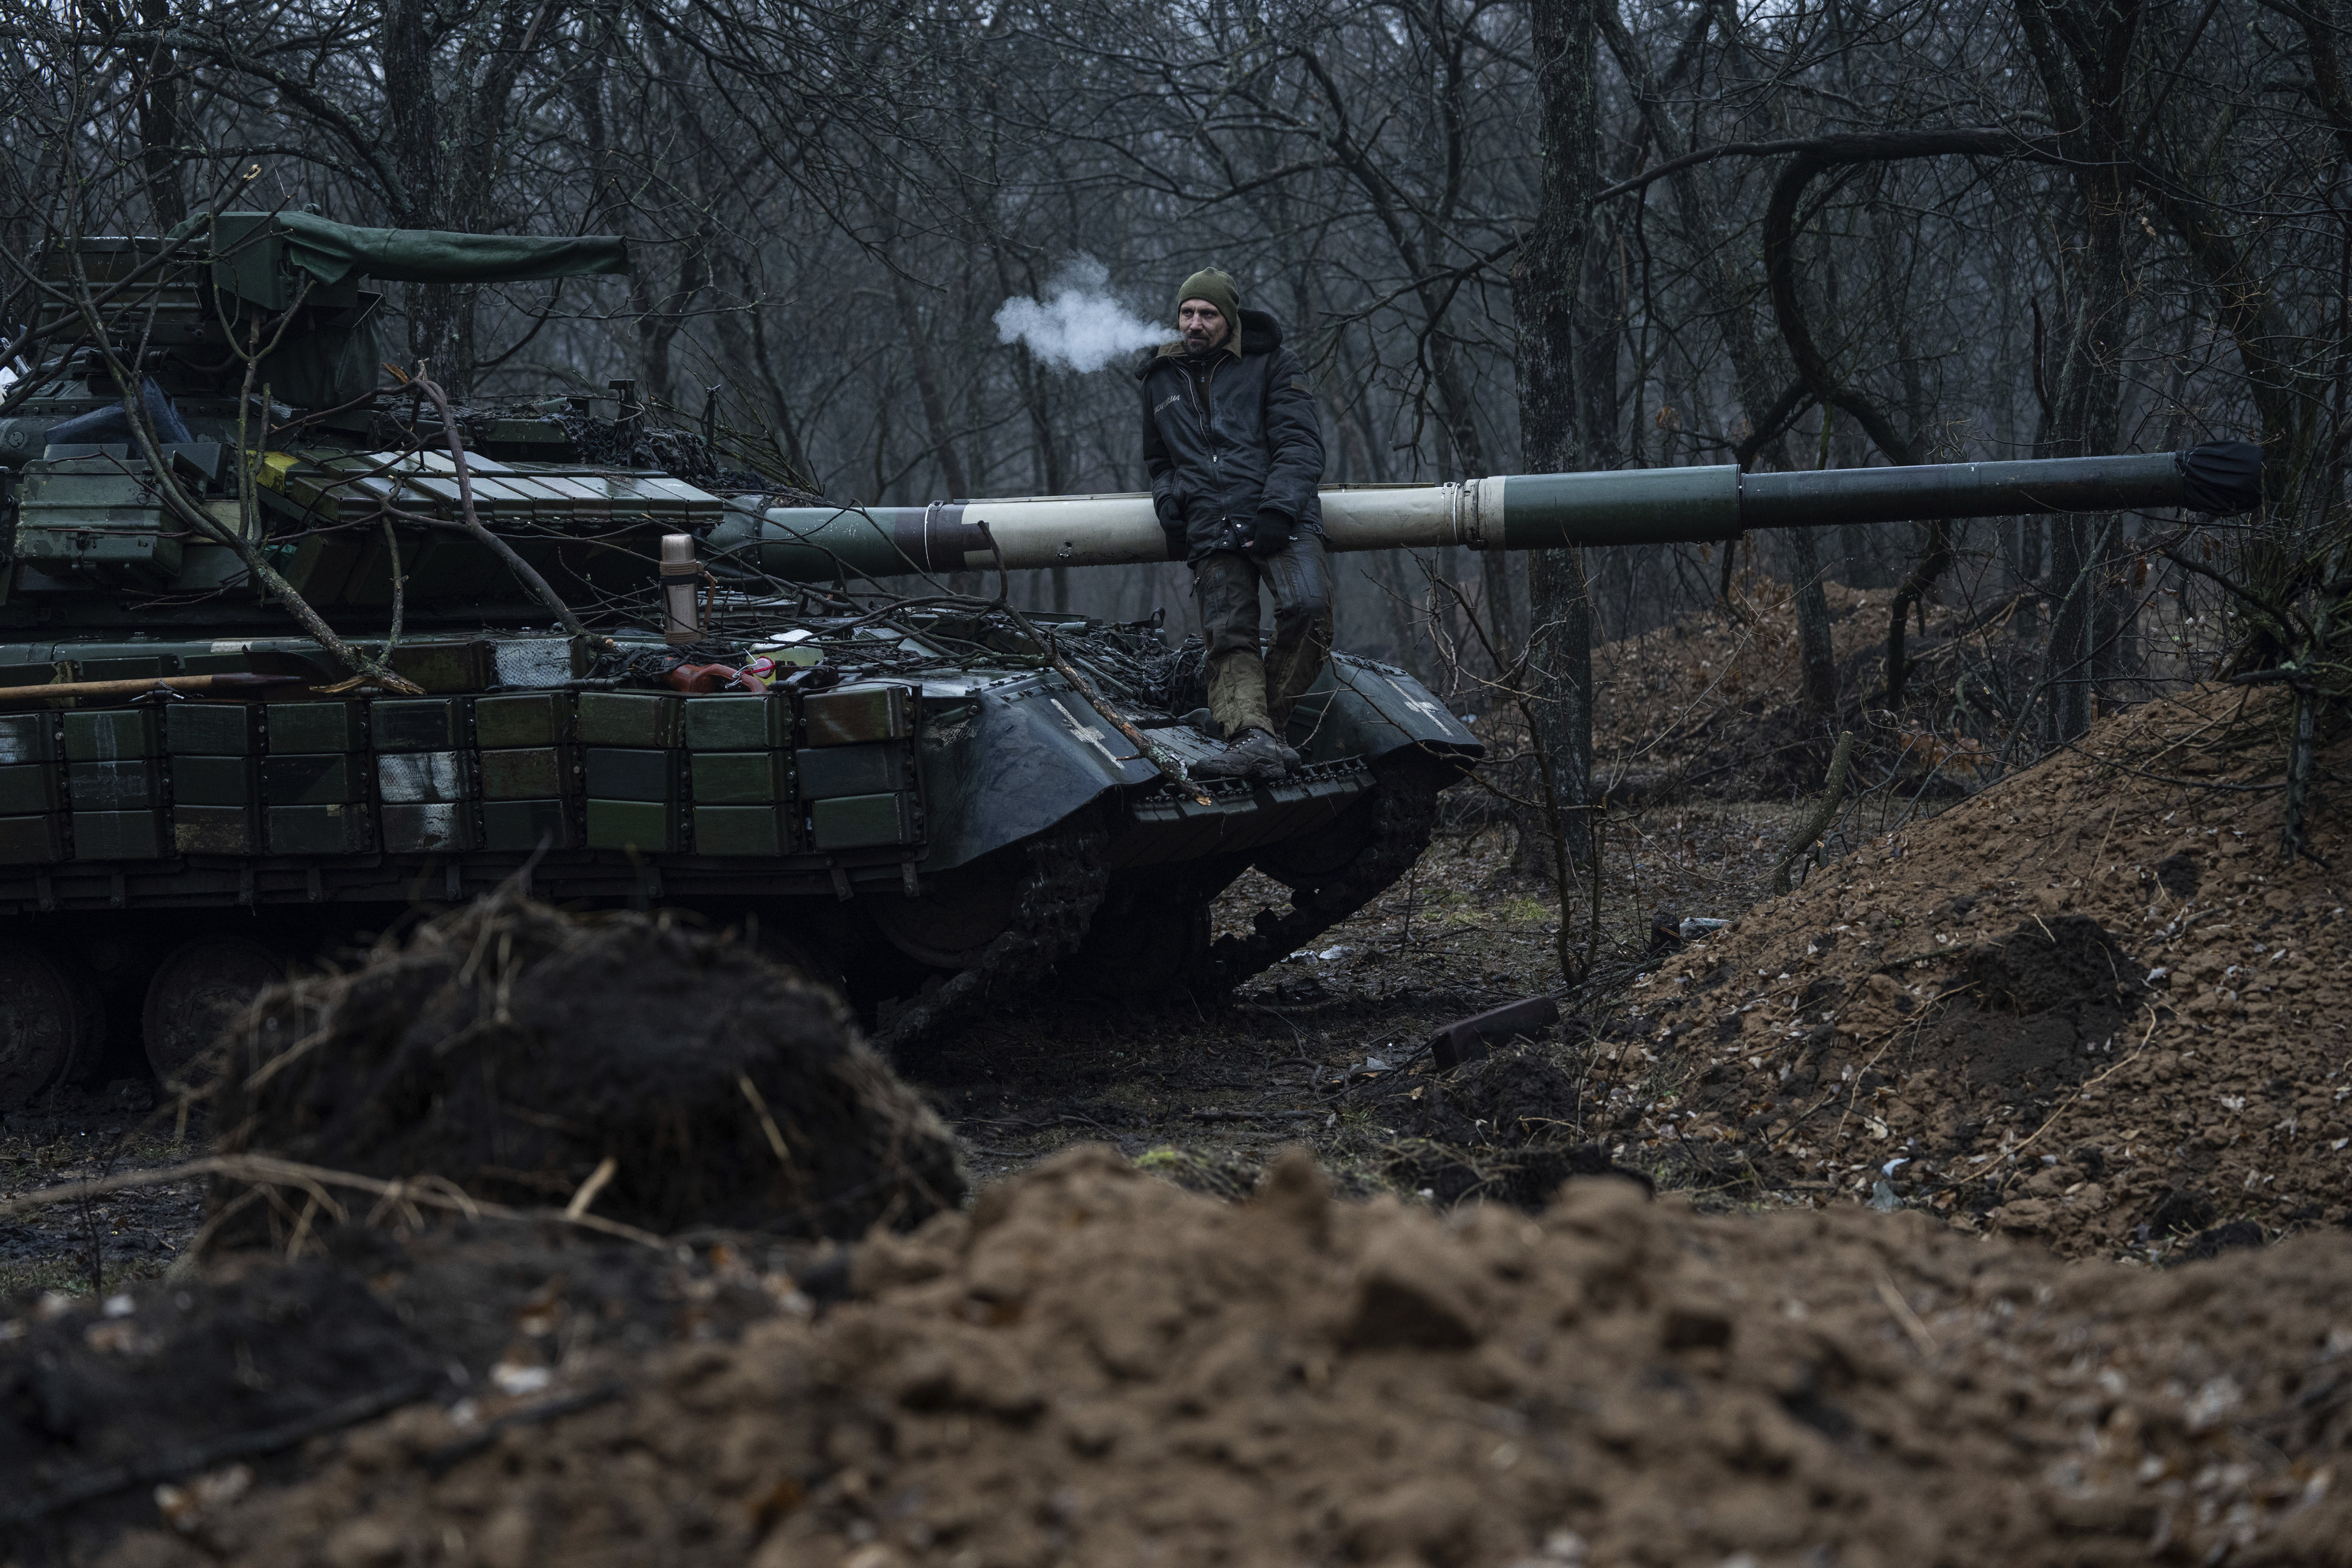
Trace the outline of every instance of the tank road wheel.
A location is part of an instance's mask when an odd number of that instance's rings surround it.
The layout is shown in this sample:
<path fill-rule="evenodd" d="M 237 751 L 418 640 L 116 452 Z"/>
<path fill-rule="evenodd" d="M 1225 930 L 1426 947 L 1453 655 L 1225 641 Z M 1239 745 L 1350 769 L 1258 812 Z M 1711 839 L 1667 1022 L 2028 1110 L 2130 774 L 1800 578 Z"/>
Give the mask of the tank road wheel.
<path fill-rule="evenodd" d="M 866 910 L 891 944 L 917 962 L 938 969 L 962 970 L 979 963 L 990 943 L 1013 927 L 1019 912 L 1022 865 L 984 861 L 980 865 L 924 881 L 920 894 L 913 900 L 886 892 L 872 899 Z"/>
<path fill-rule="evenodd" d="M 889 1051 L 923 1039 L 937 1039 L 974 1013 L 988 997 L 1025 995 L 1051 976 L 1057 963 L 1077 950 L 1104 896 L 1108 879 L 1102 858 L 1108 834 L 1092 814 L 1085 814 L 934 880 L 914 900 L 886 893 L 865 903 L 877 929 L 902 952 L 939 970 L 911 996 L 884 999 L 877 1008 L 877 1043 Z"/>
<path fill-rule="evenodd" d="M 163 960 L 148 985 L 142 1014 L 142 1035 L 146 1057 L 158 1082 L 168 1084 L 213 1043 L 222 1026 L 246 1006 L 264 986 L 285 979 L 288 960 L 284 953 L 261 942 L 241 937 L 200 937 L 181 944 Z"/>
<path fill-rule="evenodd" d="M 0 1113 L 22 1107 L 58 1079 L 84 1047 L 94 1050 L 102 1037 L 102 1011 L 95 1005 L 95 991 L 50 955 L 36 948 L 13 944 L 0 945 Z"/>

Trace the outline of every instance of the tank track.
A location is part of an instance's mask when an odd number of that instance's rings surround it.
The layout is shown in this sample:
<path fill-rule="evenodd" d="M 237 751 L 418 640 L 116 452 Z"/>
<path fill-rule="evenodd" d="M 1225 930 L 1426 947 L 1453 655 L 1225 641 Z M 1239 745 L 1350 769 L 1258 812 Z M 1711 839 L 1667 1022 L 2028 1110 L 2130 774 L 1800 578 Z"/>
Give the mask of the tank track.
<path fill-rule="evenodd" d="M 1368 802 L 1374 817 L 1366 843 L 1345 866 L 1306 889 L 1294 889 L 1288 912 L 1260 910 L 1247 936 L 1220 936 L 1209 948 L 1197 968 L 1196 988 L 1220 995 L 1276 963 L 1369 904 L 1407 872 L 1427 847 L 1437 819 L 1438 780 L 1426 769 L 1408 765 L 1384 768 Z"/>
<path fill-rule="evenodd" d="M 874 1043 L 888 1052 L 937 1037 L 966 1021 L 992 994 L 1018 994 L 1046 983 L 1058 963 L 1078 949 L 1108 888 L 1109 875 L 1104 865 L 1108 834 L 1099 820 L 1089 815 L 1050 830 L 1016 847 L 1022 858 L 1013 915 L 1005 931 L 988 944 L 976 965 L 929 980 L 911 997 L 886 1000 L 878 1006 Z"/>

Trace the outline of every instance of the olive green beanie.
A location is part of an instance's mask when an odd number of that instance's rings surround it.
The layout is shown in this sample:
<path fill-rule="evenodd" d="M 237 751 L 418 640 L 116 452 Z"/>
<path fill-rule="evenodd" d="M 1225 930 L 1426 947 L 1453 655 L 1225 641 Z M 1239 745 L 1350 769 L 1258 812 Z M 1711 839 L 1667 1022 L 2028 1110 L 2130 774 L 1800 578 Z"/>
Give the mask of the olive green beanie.
<path fill-rule="evenodd" d="M 1177 296 L 1176 308 L 1180 314 L 1182 304 L 1187 300 L 1202 300 L 1216 307 L 1235 331 L 1240 328 L 1238 294 L 1232 277 L 1221 268 L 1209 268 L 1196 272 L 1185 279 Z"/>

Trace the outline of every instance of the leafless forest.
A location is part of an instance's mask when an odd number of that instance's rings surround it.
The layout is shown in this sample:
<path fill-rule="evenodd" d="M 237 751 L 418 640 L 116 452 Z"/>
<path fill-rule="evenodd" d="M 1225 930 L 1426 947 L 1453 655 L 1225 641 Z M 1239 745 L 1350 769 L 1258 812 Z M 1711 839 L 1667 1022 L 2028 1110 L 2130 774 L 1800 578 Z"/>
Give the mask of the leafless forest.
<path fill-rule="evenodd" d="M 2264 445 L 2271 504 L 2257 522 L 2211 527 L 2144 515 L 1780 533 L 1727 563 L 1702 548 L 1352 559 L 1344 570 L 1341 643 L 1454 679 L 1463 705 L 1533 640 L 1514 676 L 1577 751 L 1589 648 L 1707 606 L 1740 564 L 1801 584 L 1808 712 L 1900 700 L 1901 657 L 1864 691 L 1830 666 L 1818 584 L 1824 579 L 1926 599 L 2010 614 L 2034 652 L 1943 718 L 2030 754 L 2159 682 L 2219 672 L 2292 679 L 2310 707 L 2344 685 L 2330 651 L 2347 577 L 2343 516 L 2352 365 L 2352 101 L 2337 0 L 2053 0 L 1654 4 L 1615 0 L 994 5 L 616 0 L 0 2 L 0 345 L 20 372 L 37 359 L 35 255 L 61 235 L 157 232 L 206 209 L 310 205 L 341 222 L 494 232 L 625 232 L 638 263 L 632 279 L 405 291 L 392 338 L 474 401 L 589 392 L 625 378 L 683 417 L 767 433 L 809 489 L 862 502 L 1138 488 L 1141 472 L 1127 356 L 1083 372 L 1002 340 L 1003 303 L 1089 287 L 1156 321 L 1185 272 L 1215 262 L 1282 321 L 1316 377 L 1335 481 L 1428 480 L 1509 471 L 1711 463 L 1796 468 L 2153 449 L 2234 436 Z M 1191 614 L 1180 571 L 1023 584 L 1028 602 L 1118 616 Z"/>

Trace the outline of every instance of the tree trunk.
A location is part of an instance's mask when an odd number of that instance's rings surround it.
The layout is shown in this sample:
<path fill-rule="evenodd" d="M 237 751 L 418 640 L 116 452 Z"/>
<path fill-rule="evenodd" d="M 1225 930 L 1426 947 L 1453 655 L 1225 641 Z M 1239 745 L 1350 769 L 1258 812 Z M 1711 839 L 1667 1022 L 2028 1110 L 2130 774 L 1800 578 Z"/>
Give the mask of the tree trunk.
<path fill-rule="evenodd" d="M 948 491 L 940 500 L 961 500 L 971 496 L 971 487 L 954 442 L 930 341 L 920 317 L 910 285 L 904 274 L 893 269 L 891 282 L 893 299 L 900 326 L 909 350 L 920 405 L 926 423 L 930 449 Z"/>
<path fill-rule="evenodd" d="M 1589 195 L 1597 188 L 1599 140 L 1596 77 L 1599 0 L 1537 0 L 1531 7 L 1538 109 L 1538 195 L 1536 216 L 1513 277 L 1522 452 L 1529 471 L 1571 471 L 1585 466 L 1586 444 L 1580 414 L 1578 304 L 1591 230 Z M 1536 727 L 1565 816 L 1569 851 L 1580 864 L 1590 859 L 1591 843 L 1584 810 L 1591 795 L 1591 622 L 1584 571 L 1574 549 L 1536 552 L 1529 559 L 1529 676 Z"/>
<path fill-rule="evenodd" d="M 172 50 L 156 47 L 141 64 L 142 89 L 139 100 L 139 124 L 145 191 L 154 233 L 163 234 L 189 216 L 184 184 L 181 172 L 181 142 L 185 133 L 186 85 Z M 168 0 L 141 0 L 140 14 L 146 26 L 160 30 L 171 25 Z"/>

